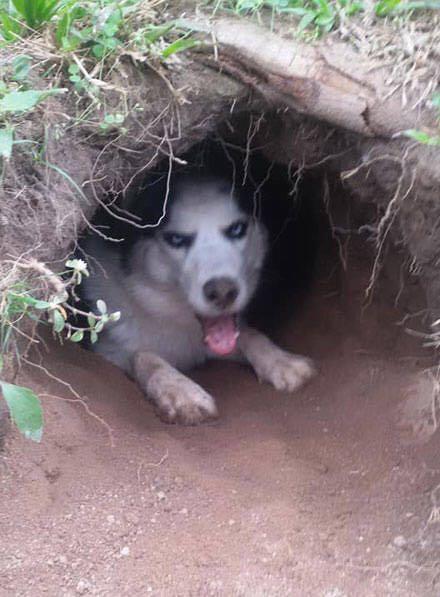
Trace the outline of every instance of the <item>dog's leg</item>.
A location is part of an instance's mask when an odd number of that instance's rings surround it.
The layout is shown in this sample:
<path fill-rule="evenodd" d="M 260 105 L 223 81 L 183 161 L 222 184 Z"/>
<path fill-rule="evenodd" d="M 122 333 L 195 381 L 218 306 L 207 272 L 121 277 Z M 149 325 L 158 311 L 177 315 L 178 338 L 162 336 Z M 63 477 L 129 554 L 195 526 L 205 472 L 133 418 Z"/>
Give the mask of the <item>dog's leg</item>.
<path fill-rule="evenodd" d="M 238 342 L 240 349 L 253 368 L 259 379 L 271 383 L 277 390 L 291 392 L 297 389 L 315 374 L 315 369 L 312 361 L 308 358 L 290 353 L 279 348 L 265 336 L 259 332 L 251 328 L 245 328 L 241 331 Z"/>
<path fill-rule="evenodd" d="M 197 424 L 203 421 L 217 417 L 217 409 L 214 399 L 197 384 L 176 370 L 163 359 L 151 352 L 139 352 L 134 359 L 134 377 L 149 398 L 153 401 L 158 411 L 159 417 L 167 422 L 191 425 Z"/>

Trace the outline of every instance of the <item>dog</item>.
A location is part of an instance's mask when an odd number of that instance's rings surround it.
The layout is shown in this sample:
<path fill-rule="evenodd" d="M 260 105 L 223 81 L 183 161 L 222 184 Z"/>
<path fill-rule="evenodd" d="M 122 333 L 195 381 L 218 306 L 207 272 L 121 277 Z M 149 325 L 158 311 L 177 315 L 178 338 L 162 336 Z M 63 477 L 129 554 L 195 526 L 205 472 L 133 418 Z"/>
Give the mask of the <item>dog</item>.
<path fill-rule="evenodd" d="M 127 248 L 92 234 L 82 242 L 82 249 L 95 273 L 82 282 L 84 298 L 91 307 L 99 298 L 105 301 L 110 311 L 121 311 L 120 320 L 105 326 L 94 349 L 133 378 L 153 403 L 161 419 L 167 422 L 194 425 L 218 416 L 216 401 L 201 387 L 183 373 L 211 358 L 232 359 L 249 363 L 260 380 L 271 383 L 278 391 L 294 392 L 315 374 L 315 369 L 311 360 L 282 350 L 264 335 L 246 324 L 244 314 L 259 284 L 262 270 L 268 250 L 268 235 L 264 225 L 244 209 L 236 192 L 228 181 L 217 177 L 188 174 L 177 176 L 168 187 L 166 203 L 158 220 L 148 227 L 148 235 L 135 229 Z"/>

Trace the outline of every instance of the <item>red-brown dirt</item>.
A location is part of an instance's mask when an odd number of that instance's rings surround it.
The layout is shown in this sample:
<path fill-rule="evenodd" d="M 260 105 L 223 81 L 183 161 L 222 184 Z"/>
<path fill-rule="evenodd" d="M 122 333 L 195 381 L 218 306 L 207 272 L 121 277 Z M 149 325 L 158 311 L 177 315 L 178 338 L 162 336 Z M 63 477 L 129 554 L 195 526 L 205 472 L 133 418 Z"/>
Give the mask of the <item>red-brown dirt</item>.
<path fill-rule="evenodd" d="M 267 385 L 260 385 L 250 370 L 237 364 L 213 363 L 192 375 L 217 397 L 221 416 L 215 424 L 189 428 L 161 424 L 135 385 L 114 367 L 75 346 L 51 347 L 43 362 L 50 372 L 71 384 L 105 425 L 78 403 L 68 389 L 33 367 L 26 370 L 21 379 L 42 393 L 46 416 L 44 441 L 37 446 L 12 433 L 1 459 L 0 534 L 0 592 L 1 596 L 117 595 L 320 596 L 432 596 L 440 594 L 440 544 L 436 489 L 440 482 L 438 459 L 439 438 L 427 413 L 432 402 L 432 383 L 419 371 L 430 364 L 430 355 L 395 324 L 402 314 L 384 300 L 372 305 L 360 319 L 359 299 L 369 273 L 356 271 L 342 294 L 329 279 L 319 278 L 308 302 L 278 338 L 285 347 L 314 357 L 321 368 L 317 378 L 294 396 L 280 395 Z M 416 413 L 411 428 L 408 412 Z"/>

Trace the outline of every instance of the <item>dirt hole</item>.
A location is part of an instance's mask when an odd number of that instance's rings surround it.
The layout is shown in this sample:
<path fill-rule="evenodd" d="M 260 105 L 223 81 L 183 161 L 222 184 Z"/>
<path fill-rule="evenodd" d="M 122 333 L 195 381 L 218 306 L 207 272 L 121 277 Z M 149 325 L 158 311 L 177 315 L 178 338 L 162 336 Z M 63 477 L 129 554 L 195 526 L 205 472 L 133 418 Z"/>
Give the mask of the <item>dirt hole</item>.
<path fill-rule="evenodd" d="M 338 174 L 323 163 L 314 168 L 304 168 L 290 148 L 275 145 L 283 122 L 279 114 L 240 114 L 219 126 L 214 133 L 173 159 L 165 158 L 145 175 L 139 177 L 126 193 L 106 197 L 107 208 L 98 210 L 91 224 L 102 234 L 129 246 L 140 234 L 151 234 L 155 227 L 140 231 L 139 227 L 158 222 L 166 210 L 168 177 L 180 172 L 208 172 L 226 179 L 239 193 L 247 211 L 260 218 L 268 229 L 271 247 L 260 287 L 248 310 L 249 321 L 265 331 L 279 332 L 291 317 L 295 317 L 303 304 L 308 303 L 323 279 L 330 283 L 332 293 L 341 299 L 341 308 L 365 335 L 371 337 L 383 331 L 383 326 L 367 308 L 377 300 L 388 311 L 387 334 L 400 337 L 404 345 L 407 339 L 395 325 L 402 319 L 424 312 L 425 299 L 416 279 L 407 275 L 407 254 L 403 246 L 390 247 L 380 266 L 380 276 L 372 282 L 373 271 L 377 252 L 374 241 L 374 231 L 382 212 L 375 199 L 360 201 L 353 196 L 352 188 L 343 184 Z"/>
<path fill-rule="evenodd" d="M 249 114 L 223 124 L 212 137 L 172 160 L 173 169 L 209 164 L 239 182 L 246 178 L 259 192 L 252 196 L 253 208 L 263 214 L 274 241 L 264 283 L 249 316 L 285 348 L 314 358 L 320 367 L 318 377 L 294 396 L 280 395 L 264 384 L 259 384 L 248 368 L 235 363 L 213 362 L 190 374 L 217 399 L 221 417 L 216 424 L 190 428 L 163 425 L 154 415 L 138 388 L 118 369 L 76 346 L 51 347 L 44 364 L 62 384 L 34 369 L 30 383 L 45 395 L 46 439 L 23 468 L 23 447 L 13 452 L 5 498 L 16 504 L 14 516 L 6 519 L 2 536 L 9 537 L 0 559 L 8 564 L 2 576 L 8 593 L 31 594 L 36 582 L 54 593 L 193 595 L 302 595 L 306 596 L 438 595 L 440 534 L 438 528 L 439 486 L 437 425 L 434 412 L 435 380 L 421 373 L 432 361 L 417 339 L 406 333 L 412 315 L 424 308 L 424 296 L 415 281 L 404 277 L 406 255 L 402 247 L 389 250 L 373 295 L 366 297 L 376 250 L 368 232 L 378 216 L 377 203 L 356 201 L 326 164 L 307 171 L 289 154 L 273 163 L 273 133 L 268 125 L 249 137 Z M 142 200 L 156 176 L 168 176 L 168 158 L 136 183 L 132 195 L 109 198 L 108 208 L 119 216 L 117 220 L 100 211 L 92 224 L 103 233 L 129 241 L 134 229 L 120 219 L 145 212 Z M 152 218 L 162 211 L 161 202 L 153 205 Z"/>

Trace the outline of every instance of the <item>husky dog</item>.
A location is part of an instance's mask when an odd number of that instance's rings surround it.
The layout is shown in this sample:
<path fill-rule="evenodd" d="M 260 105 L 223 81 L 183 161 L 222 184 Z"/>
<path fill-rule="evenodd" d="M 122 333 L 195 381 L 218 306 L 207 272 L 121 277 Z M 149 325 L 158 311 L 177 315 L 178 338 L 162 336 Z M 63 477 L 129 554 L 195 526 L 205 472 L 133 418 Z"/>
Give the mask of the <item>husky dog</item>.
<path fill-rule="evenodd" d="M 228 184 L 221 179 L 182 175 L 173 182 L 166 217 L 146 235 L 139 234 L 126 256 L 125 249 L 92 235 L 81 244 L 84 252 L 100 265 L 84 283 L 84 297 L 90 306 L 103 298 L 111 311 L 121 311 L 120 321 L 107 325 L 94 349 L 132 376 L 155 406 L 160 417 L 167 422 L 194 424 L 218 416 L 215 400 L 197 384 L 181 373 L 211 358 L 229 358 L 249 362 L 259 379 L 269 382 L 278 390 L 293 392 L 314 374 L 314 367 L 309 359 L 289 353 L 277 347 L 266 336 L 245 325 L 243 314 L 257 288 L 268 247 L 267 233 L 262 224 L 245 212 Z"/>

